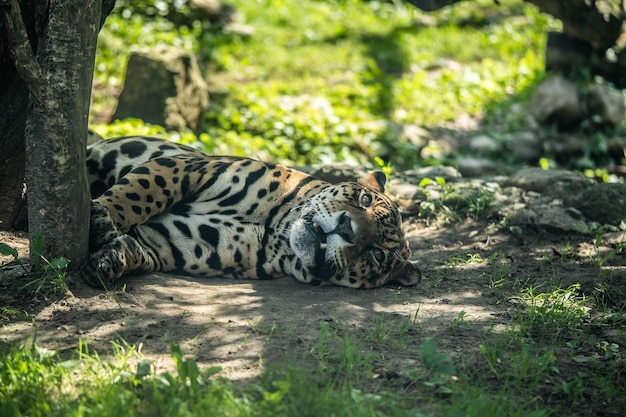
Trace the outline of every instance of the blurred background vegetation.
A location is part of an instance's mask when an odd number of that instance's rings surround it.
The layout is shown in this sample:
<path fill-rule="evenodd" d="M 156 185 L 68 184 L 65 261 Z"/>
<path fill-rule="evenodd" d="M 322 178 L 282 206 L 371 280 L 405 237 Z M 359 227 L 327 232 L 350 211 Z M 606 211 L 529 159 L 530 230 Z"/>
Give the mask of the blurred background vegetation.
<path fill-rule="evenodd" d="M 252 35 L 229 30 L 227 23 L 196 20 L 186 1 L 120 0 L 100 33 L 92 102 L 92 125 L 99 134 L 106 137 L 133 134 L 159 135 L 192 144 L 211 154 L 235 154 L 292 164 L 313 165 L 340 160 L 369 167 L 389 164 L 398 170 L 420 165 L 454 164 L 458 154 L 439 137 L 450 135 L 460 142 L 479 132 L 486 132 L 496 141 L 506 133 L 524 128 L 531 89 L 544 79 L 544 56 L 547 30 L 560 30 L 560 23 L 522 0 L 488 0 L 468 1 L 427 14 L 402 1 L 354 0 L 229 0 L 238 22 L 255 29 Z M 202 134 L 172 132 L 134 120 L 109 122 L 123 83 L 127 59 L 134 46 L 152 46 L 173 45 L 193 52 L 198 58 L 204 76 L 210 86 L 211 102 Z M 505 153 L 498 155 L 504 170 L 510 165 Z"/>

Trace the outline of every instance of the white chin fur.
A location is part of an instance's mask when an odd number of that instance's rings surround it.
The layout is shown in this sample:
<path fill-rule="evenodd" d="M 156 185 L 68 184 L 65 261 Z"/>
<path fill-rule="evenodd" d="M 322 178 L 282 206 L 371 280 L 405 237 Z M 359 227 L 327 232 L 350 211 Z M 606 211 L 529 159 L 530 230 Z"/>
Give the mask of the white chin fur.
<path fill-rule="evenodd" d="M 293 224 L 290 235 L 290 245 L 295 254 L 302 262 L 303 266 L 308 267 L 313 266 L 315 261 L 315 252 L 317 244 L 317 239 L 307 228 L 303 219 L 301 217 Z"/>

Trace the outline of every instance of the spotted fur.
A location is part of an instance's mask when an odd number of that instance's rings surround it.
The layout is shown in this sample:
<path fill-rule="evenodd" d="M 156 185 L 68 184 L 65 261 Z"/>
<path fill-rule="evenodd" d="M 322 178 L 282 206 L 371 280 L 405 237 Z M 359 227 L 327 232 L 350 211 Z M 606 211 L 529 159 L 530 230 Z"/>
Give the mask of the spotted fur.
<path fill-rule="evenodd" d="M 88 148 L 87 163 L 92 195 L 90 242 L 91 258 L 79 269 L 79 274 L 93 285 L 107 284 L 126 274 L 165 271 L 196 276 L 269 279 L 291 276 L 302 282 L 317 284 L 324 282 L 355 288 L 373 288 L 392 281 L 412 286 L 421 280 L 420 270 L 409 260 L 410 250 L 401 228 L 401 218 L 395 205 L 383 192 L 385 177 L 381 172 L 368 175 L 358 183 L 330 184 L 295 169 L 245 158 L 208 156 L 192 148 L 152 138 L 129 137 L 100 142 Z"/>

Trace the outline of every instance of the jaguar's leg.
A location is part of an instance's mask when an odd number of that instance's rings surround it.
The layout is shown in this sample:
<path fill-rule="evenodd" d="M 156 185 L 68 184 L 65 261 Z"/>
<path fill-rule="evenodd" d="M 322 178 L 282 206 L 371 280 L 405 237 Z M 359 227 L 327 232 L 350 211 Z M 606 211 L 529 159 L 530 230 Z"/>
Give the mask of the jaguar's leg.
<path fill-rule="evenodd" d="M 80 267 L 78 273 L 80 277 L 88 283 L 95 286 L 101 286 L 112 282 L 125 274 L 155 271 L 155 265 L 154 260 L 137 240 L 128 235 L 123 235 L 106 244 L 90 256 L 90 259 Z"/>

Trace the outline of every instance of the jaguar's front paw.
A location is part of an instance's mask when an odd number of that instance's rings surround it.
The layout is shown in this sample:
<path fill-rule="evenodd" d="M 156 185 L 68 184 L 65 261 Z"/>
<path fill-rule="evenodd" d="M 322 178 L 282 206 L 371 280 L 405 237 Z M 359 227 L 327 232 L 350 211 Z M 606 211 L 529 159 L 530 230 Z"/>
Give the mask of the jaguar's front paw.
<path fill-rule="evenodd" d="M 78 269 L 78 274 L 84 281 L 93 286 L 100 287 L 104 287 L 122 276 L 126 269 L 126 260 L 124 254 L 116 248 L 116 244 L 105 246 L 89 257 L 91 258 Z"/>

